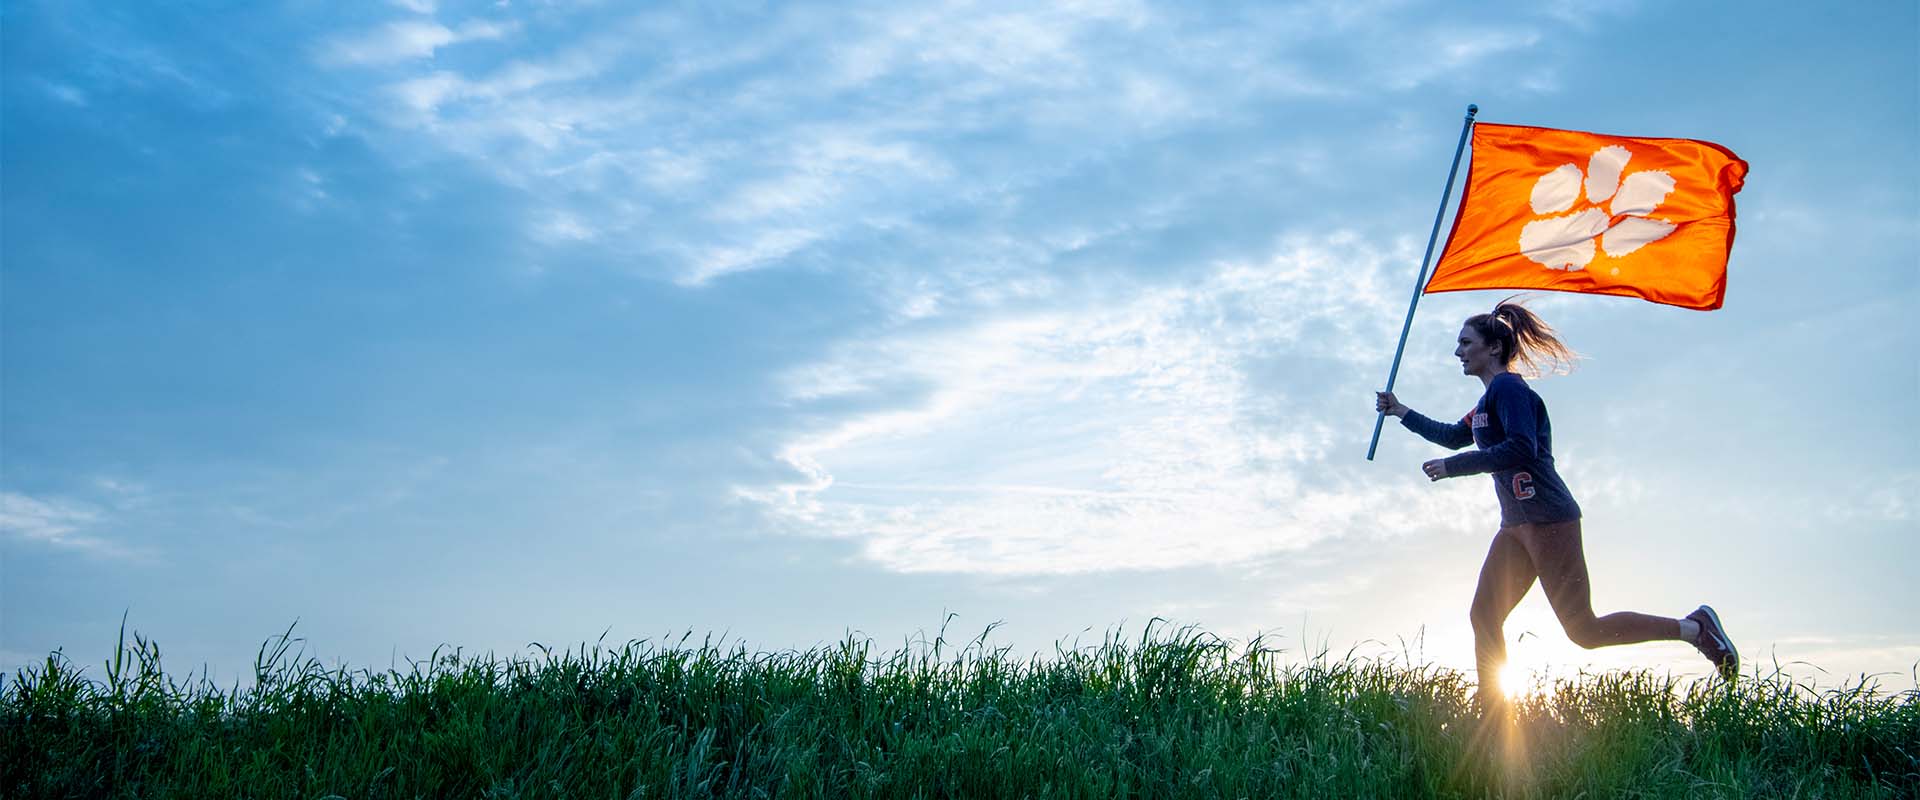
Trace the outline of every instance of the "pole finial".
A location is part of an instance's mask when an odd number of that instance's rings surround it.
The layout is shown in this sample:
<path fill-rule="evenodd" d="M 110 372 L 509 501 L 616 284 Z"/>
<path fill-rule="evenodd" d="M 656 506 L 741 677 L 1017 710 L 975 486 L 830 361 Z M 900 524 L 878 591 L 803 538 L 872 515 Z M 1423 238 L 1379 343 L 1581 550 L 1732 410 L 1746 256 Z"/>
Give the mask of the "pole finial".
<path fill-rule="evenodd" d="M 1475 104 L 1470 104 L 1467 108 L 1467 116 L 1470 118 L 1476 115 L 1479 107 Z"/>

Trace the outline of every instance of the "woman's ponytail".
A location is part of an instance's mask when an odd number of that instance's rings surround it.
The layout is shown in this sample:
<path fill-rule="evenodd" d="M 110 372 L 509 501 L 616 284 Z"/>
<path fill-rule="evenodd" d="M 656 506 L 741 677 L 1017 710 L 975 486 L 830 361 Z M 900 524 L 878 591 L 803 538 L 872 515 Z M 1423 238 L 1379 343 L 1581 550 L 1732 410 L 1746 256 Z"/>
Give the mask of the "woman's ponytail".
<path fill-rule="evenodd" d="M 1466 321 L 1486 342 L 1500 345 L 1505 366 L 1511 367 L 1517 364 L 1521 374 L 1535 378 L 1544 372 L 1567 373 L 1580 356 L 1559 339 L 1555 331 L 1535 314 L 1519 302 L 1519 295 L 1500 301 L 1491 313 L 1472 316 Z"/>

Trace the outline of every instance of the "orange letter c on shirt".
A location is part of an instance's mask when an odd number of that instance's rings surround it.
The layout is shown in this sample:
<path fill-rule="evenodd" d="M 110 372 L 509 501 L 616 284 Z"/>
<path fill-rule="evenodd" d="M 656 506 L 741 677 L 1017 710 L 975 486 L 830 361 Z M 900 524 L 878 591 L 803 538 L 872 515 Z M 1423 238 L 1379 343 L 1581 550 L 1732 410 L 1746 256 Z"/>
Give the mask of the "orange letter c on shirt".
<path fill-rule="evenodd" d="M 1517 472 L 1512 479 L 1512 487 L 1515 498 L 1521 500 L 1528 500 L 1535 496 L 1532 476 L 1526 472 Z"/>

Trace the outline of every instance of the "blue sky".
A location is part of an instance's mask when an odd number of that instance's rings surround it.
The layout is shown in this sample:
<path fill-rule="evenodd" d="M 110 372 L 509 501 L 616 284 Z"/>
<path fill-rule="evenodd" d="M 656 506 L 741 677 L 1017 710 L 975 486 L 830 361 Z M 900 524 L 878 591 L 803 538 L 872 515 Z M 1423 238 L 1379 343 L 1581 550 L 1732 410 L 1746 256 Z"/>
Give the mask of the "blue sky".
<path fill-rule="evenodd" d="M 890 644 L 958 614 L 951 629 L 1029 650 L 1157 617 L 1299 649 L 1386 651 L 1422 635 L 1422 658 L 1467 666 L 1466 604 L 1498 510 L 1484 477 L 1428 484 L 1417 465 L 1438 450 L 1391 426 L 1373 463 L 1363 459 L 1373 414 L 1465 105 L 1488 121 L 1714 140 L 1750 161 L 1724 309 L 1705 314 L 1612 297 L 1540 296 L 1533 305 L 1588 357 L 1574 374 L 1535 382 L 1551 408 L 1560 467 L 1582 505 L 1597 608 L 1678 615 L 1711 601 L 1748 656 L 1830 679 L 1871 671 L 1908 686 L 1920 657 L 1919 564 L 1920 344 L 1920 25 L 1912 3 L 1687 5 L 1586 3 L 1032 4 L 633 4 L 406 0 L 384 4 L 12 2 L 5 11 L 0 327 L 0 666 L 10 670 L 56 650 L 97 665 L 121 620 L 160 641 L 171 668 L 242 678 L 261 642 L 296 621 L 311 654 L 357 666 L 403 665 L 442 643 L 505 654 L 526 646 L 710 631 L 766 648 L 806 646 L 856 632 Z M 1439 416 L 1466 410 L 1480 391 L 1450 357 L 1458 322 L 1504 295 L 1478 291 L 1423 300 L 1397 388 L 1405 402 Z M 1508 625 L 1516 659 L 1561 670 L 1636 666 L 1703 675 L 1705 663 L 1680 643 L 1583 652 L 1565 642 L 1537 591 Z"/>

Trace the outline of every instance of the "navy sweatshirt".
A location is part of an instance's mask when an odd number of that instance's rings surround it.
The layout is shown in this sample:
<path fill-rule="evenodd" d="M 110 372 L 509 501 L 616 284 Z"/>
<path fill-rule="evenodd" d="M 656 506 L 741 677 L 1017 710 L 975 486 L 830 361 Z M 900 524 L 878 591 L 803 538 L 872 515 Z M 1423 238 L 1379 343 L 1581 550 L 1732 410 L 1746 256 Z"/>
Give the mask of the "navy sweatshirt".
<path fill-rule="evenodd" d="M 1441 423 L 1409 410 L 1401 421 L 1404 427 L 1434 443 L 1455 450 L 1473 442 L 1478 450 L 1445 458 L 1447 477 L 1492 472 L 1501 509 L 1503 527 L 1526 523 L 1551 523 L 1579 519 L 1582 512 L 1552 465 L 1550 425 L 1544 403 L 1519 375 L 1504 372 L 1493 379 L 1473 411 L 1458 423 Z"/>

